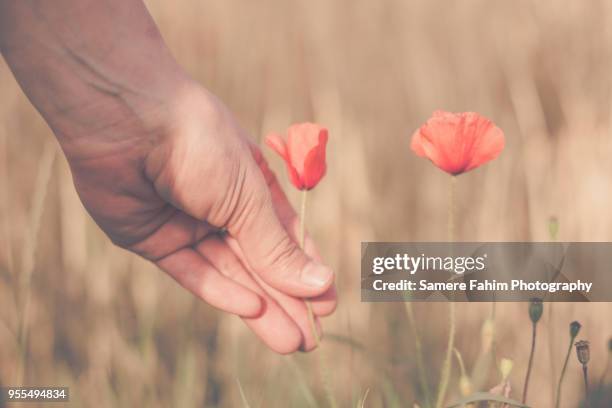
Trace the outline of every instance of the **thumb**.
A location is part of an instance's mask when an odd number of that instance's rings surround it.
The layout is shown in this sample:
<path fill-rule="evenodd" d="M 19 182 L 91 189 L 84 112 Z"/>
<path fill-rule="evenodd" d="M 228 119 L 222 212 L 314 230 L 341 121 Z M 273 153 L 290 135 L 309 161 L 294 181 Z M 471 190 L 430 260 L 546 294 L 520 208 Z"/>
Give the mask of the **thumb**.
<path fill-rule="evenodd" d="M 324 293 L 333 283 L 333 273 L 330 268 L 307 256 L 304 252 L 290 236 L 279 219 L 274 207 L 269 186 L 275 181 L 273 173 L 267 169 L 260 152 L 252 149 L 252 155 L 247 153 L 241 162 L 246 163 L 242 190 L 233 216 L 227 225 L 228 232 L 238 243 L 249 265 L 262 279 L 275 288 L 287 294 L 299 297 L 313 297 Z"/>
<path fill-rule="evenodd" d="M 190 100 L 176 127 L 172 129 L 172 137 L 166 138 L 148 154 L 145 164 L 145 174 L 153 183 L 158 194 L 172 205 L 198 220 L 219 227 L 223 226 L 239 246 L 249 267 L 271 286 L 287 294 L 299 297 L 314 297 L 323 293 L 333 284 L 333 273 L 329 268 L 309 258 L 290 237 L 275 212 L 270 190 L 263 173 L 256 161 L 258 156 L 246 137 L 225 108 L 216 102 L 211 105 L 210 100 L 197 93 L 195 100 Z M 207 106 L 205 110 L 193 109 L 193 106 Z"/>

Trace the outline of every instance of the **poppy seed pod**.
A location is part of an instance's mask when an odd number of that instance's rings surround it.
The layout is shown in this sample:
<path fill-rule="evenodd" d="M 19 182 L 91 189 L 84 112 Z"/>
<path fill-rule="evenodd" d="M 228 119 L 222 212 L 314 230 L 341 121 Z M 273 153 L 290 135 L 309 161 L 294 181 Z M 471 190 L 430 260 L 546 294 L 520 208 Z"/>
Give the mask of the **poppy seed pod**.
<path fill-rule="evenodd" d="M 529 307 L 529 315 L 531 320 L 534 324 L 538 322 L 540 319 L 542 315 L 543 311 L 543 303 L 541 299 L 535 298 L 531 299 Z"/>
<path fill-rule="evenodd" d="M 590 358 L 590 351 L 589 342 L 584 340 L 582 340 L 575 343 L 576 351 L 578 360 L 582 365 L 586 365 L 589 362 Z"/>
<path fill-rule="evenodd" d="M 578 334 L 581 328 L 581 324 L 577 321 L 573 321 L 570 325 L 570 335 L 572 339 L 576 337 Z"/>

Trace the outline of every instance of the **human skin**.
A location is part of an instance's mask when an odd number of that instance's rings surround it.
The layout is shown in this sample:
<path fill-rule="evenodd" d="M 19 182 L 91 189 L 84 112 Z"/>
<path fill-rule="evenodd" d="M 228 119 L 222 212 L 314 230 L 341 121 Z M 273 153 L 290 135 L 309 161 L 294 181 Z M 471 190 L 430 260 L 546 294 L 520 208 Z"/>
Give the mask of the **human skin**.
<path fill-rule="evenodd" d="M 0 50 L 24 92 L 52 129 L 69 163 L 77 192 L 90 215 L 114 243 L 152 261 L 184 287 L 214 307 L 240 316 L 261 340 L 275 351 L 281 353 L 314 349 L 315 341 L 310 329 L 304 297 L 310 299 L 316 316 L 329 315 L 336 306 L 333 272 L 321 262 L 311 239 L 307 239 L 304 252 L 296 245 L 297 217 L 259 151 L 223 104 L 189 77 L 173 58 L 141 0 L 0 0 Z"/>

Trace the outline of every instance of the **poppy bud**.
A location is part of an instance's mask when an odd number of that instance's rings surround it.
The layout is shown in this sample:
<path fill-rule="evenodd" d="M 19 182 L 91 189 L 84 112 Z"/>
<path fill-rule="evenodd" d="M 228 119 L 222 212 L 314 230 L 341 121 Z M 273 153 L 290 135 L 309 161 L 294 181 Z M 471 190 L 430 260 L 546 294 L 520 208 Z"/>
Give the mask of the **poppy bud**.
<path fill-rule="evenodd" d="M 285 162 L 291 183 L 299 190 L 309 190 L 315 187 L 326 173 L 326 146 L 328 138 L 328 130 L 322 126 L 312 123 L 294 124 L 288 128 L 286 139 L 281 135 L 274 133 L 268 135 L 265 140 L 266 144 L 282 157 Z"/>
<path fill-rule="evenodd" d="M 484 354 L 492 349 L 493 343 L 495 335 L 495 328 L 494 321 L 488 317 L 484 322 L 481 329 L 481 350 Z"/>
<path fill-rule="evenodd" d="M 468 396 L 472 394 L 473 393 L 473 389 L 472 384 L 469 378 L 465 375 L 461 375 L 459 379 L 459 387 L 460 391 L 463 396 Z"/>
<path fill-rule="evenodd" d="M 590 351 L 589 342 L 584 340 L 582 340 L 575 343 L 576 350 L 578 359 L 581 364 L 585 365 L 589 362 L 590 358 Z"/>
<path fill-rule="evenodd" d="M 534 324 L 538 322 L 540 319 L 542 315 L 543 311 L 543 305 L 542 300 L 537 298 L 533 298 L 530 302 L 529 309 L 529 315 L 531 320 Z"/>
<path fill-rule="evenodd" d="M 500 362 L 500 370 L 502 377 L 502 381 L 503 381 L 507 380 L 512 370 L 513 366 L 513 360 L 505 358 L 502 358 Z"/>
<path fill-rule="evenodd" d="M 577 321 L 573 321 L 570 325 L 570 335 L 572 339 L 576 337 L 578 334 L 581 328 L 581 324 Z"/>
<path fill-rule="evenodd" d="M 559 230 L 559 222 L 557 217 L 553 216 L 552 215 L 549 219 L 548 230 L 549 228 L 549 235 L 551 239 L 551 240 L 556 241 Z"/>
<path fill-rule="evenodd" d="M 608 348 L 609 352 L 612 352 L 612 338 L 610 338 L 608 344 Z"/>

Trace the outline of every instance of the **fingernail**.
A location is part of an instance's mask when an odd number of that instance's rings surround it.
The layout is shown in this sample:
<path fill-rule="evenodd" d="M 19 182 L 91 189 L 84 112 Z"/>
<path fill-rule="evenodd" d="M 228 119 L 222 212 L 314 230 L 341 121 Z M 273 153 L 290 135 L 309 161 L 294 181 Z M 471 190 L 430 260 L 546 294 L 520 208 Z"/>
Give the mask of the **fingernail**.
<path fill-rule="evenodd" d="M 326 285 L 332 277 L 333 273 L 331 269 L 321 264 L 314 261 L 311 261 L 306 265 L 302 271 L 301 276 L 301 280 L 304 284 L 315 287 L 322 287 Z"/>

